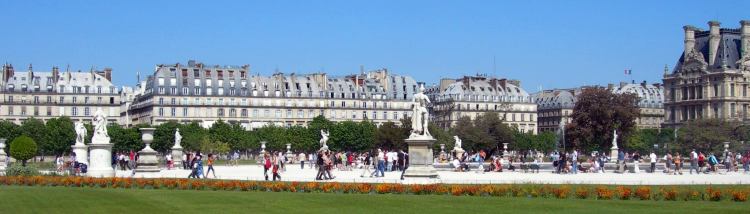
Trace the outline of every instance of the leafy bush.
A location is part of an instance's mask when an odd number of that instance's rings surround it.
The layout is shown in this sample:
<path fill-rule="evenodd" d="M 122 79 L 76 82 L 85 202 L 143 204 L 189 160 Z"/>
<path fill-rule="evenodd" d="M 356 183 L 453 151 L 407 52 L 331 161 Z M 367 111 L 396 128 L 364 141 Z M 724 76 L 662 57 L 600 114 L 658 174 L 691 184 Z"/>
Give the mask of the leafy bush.
<path fill-rule="evenodd" d="M 6 168 L 5 176 L 33 176 L 40 175 L 40 173 L 36 168 L 32 167 L 27 167 L 21 166 L 13 165 Z"/>
<path fill-rule="evenodd" d="M 34 157 L 37 153 L 37 146 L 33 139 L 27 136 L 23 135 L 16 138 L 11 142 L 10 147 L 10 155 L 17 160 L 21 160 L 23 166 L 26 166 L 26 161 Z"/>

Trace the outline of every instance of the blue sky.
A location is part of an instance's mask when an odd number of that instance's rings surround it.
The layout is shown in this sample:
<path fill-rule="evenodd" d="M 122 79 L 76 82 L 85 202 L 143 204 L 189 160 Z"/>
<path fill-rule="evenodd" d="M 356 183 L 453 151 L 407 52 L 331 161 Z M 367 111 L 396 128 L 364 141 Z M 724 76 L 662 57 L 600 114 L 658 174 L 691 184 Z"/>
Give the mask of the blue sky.
<path fill-rule="evenodd" d="M 49 71 L 54 64 L 64 69 L 68 65 L 75 70 L 87 70 L 92 67 L 112 67 L 115 85 L 135 85 L 137 71 L 143 76 L 152 73 L 156 64 L 170 64 L 194 59 L 208 64 L 251 65 L 251 72 L 267 75 L 278 69 L 283 72 L 308 73 L 322 71 L 332 75 L 342 75 L 358 72 L 361 64 L 367 69 L 387 68 L 395 73 L 409 75 L 430 84 L 444 77 L 454 78 L 480 73 L 521 80 L 523 89 L 533 92 L 540 88 L 573 87 L 585 84 L 602 84 L 633 80 L 660 81 L 664 65 L 673 66 L 682 51 L 683 25 L 693 25 L 706 29 L 708 20 L 718 20 L 726 28 L 738 28 L 740 19 L 750 19 L 750 1 L 390 1 L 60 1 L 3 1 L 0 17 L 4 32 L 0 34 L 0 61 L 5 61 L 24 71 L 30 62 L 36 70 Z M 633 69 L 632 77 L 625 77 L 623 69 Z"/>

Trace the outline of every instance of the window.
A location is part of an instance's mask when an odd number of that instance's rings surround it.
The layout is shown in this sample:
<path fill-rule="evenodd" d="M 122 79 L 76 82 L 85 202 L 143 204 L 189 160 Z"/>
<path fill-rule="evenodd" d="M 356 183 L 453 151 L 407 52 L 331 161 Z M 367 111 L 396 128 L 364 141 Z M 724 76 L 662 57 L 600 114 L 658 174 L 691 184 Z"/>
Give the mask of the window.
<path fill-rule="evenodd" d="M 77 116 L 78 114 L 77 107 L 72 107 L 71 110 L 71 115 L 73 116 Z M 10 114 L 12 114 L 12 109 L 12 108 L 8 110 L 10 110 Z"/>
<path fill-rule="evenodd" d="M 172 117 L 176 117 L 176 108 L 172 107 L 171 110 L 171 115 Z"/>
<path fill-rule="evenodd" d="M 718 97 L 719 95 L 719 89 L 717 84 L 715 84 L 713 85 L 714 91 L 713 89 L 714 95 L 714 97 Z"/>
<path fill-rule="evenodd" d="M 159 87 L 158 92 L 160 94 L 164 94 L 165 92 L 165 91 L 164 87 Z"/>
<path fill-rule="evenodd" d="M 241 117 L 247 117 L 248 116 L 247 109 L 242 109 L 241 112 Z"/>
<path fill-rule="evenodd" d="M 160 116 L 164 116 L 164 113 L 163 108 L 159 108 L 158 111 L 158 115 Z"/>
<path fill-rule="evenodd" d="M 219 117 L 223 117 L 224 115 L 224 109 L 220 108 L 217 110 L 217 114 Z"/>
<path fill-rule="evenodd" d="M 292 110 L 287 110 L 286 118 L 287 117 L 288 118 L 292 118 L 293 117 L 292 112 Z"/>
<path fill-rule="evenodd" d="M 171 98 L 171 105 L 176 105 L 176 98 Z"/>
<path fill-rule="evenodd" d="M 252 117 L 258 117 L 258 110 L 257 109 L 253 109 Z"/>
<path fill-rule="evenodd" d="M 59 103 L 62 104 L 64 103 L 64 98 L 66 97 L 60 96 L 59 99 Z"/>
<path fill-rule="evenodd" d="M 188 117 L 188 108 L 184 107 L 186 108 L 183 108 L 183 117 Z"/>
<path fill-rule="evenodd" d="M 276 110 L 275 113 L 275 117 L 277 118 L 281 118 L 282 114 L 281 116 L 281 111 L 280 110 Z"/>
<path fill-rule="evenodd" d="M 159 98 L 158 103 L 160 104 L 158 105 L 163 105 L 164 101 L 164 99 L 163 98 Z"/>
<path fill-rule="evenodd" d="M 90 116 L 90 108 L 89 107 L 85 107 L 84 110 L 84 116 Z"/>
<path fill-rule="evenodd" d="M 89 97 L 84 97 L 84 103 L 87 104 L 89 103 Z"/>

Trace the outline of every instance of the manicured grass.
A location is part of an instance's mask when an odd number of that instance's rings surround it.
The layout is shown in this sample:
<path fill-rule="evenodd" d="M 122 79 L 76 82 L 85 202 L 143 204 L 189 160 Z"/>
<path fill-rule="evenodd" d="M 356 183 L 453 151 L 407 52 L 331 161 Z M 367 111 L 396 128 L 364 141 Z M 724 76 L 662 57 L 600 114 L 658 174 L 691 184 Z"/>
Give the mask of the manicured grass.
<path fill-rule="evenodd" d="M 373 195 L 322 193 L 294 193 L 217 191 L 115 189 L 59 187 L 0 186 L 0 213 L 285 213 L 474 213 L 646 213 L 747 213 L 748 204 L 726 200 L 719 202 L 695 201 L 686 202 L 622 200 L 600 201 L 589 199 L 562 199 L 495 197 L 403 195 Z"/>

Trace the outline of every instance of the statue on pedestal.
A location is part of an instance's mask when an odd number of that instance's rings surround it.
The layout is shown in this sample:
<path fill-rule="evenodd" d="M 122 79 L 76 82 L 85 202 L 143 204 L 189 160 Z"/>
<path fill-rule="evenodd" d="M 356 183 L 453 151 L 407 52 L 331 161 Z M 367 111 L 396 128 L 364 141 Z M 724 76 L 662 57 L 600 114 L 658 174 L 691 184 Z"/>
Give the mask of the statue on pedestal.
<path fill-rule="evenodd" d="M 614 130 L 613 133 L 613 138 L 612 145 L 613 143 L 612 149 L 618 149 L 617 142 L 617 138 L 618 136 L 616 130 Z"/>
<path fill-rule="evenodd" d="M 85 138 L 87 135 L 87 131 L 83 123 L 81 122 L 76 122 L 74 126 L 74 127 L 76 134 L 76 141 L 75 145 L 84 145 Z"/>
<path fill-rule="evenodd" d="M 454 136 L 455 143 L 454 148 L 454 150 L 462 150 L 462 141 L 458 136 Z"/>
<path fill-rule="evenodd" d="M 419 92 L 413 95 L 412 104 L 413 102 L 413 111 L 411 120 L 412 124 L 411 123 L 412 129 L 410 138 L 424 137 L 431 138 L 428 128 L 429 118 L 429 113 L 427 107 L 430 102 L 429 98 L 424 94 L 424 86 L 420 84 Z"/>
<path fill-rule="evenodd" d="M 179 131 L 179 128 L 176 128 L 175 137 L 175 143 L 173 147 L 174 148 L 182 148 L 181 145 L 181 141 L 182 137 Z"/>
<path fill-rule="evenodd" d="M 94 130 L 92 141 L 91 143 L 94 144 L 108 144 L 110 140 L 107 130 L 107 124 L 106 117 L 101 110 L 102 109 L 98 109 L 96 112 L 93 120 Z"/>
<path fill-rule="evenodd" d="M 329 134 L 330 135 L 328 131 L 320 129 L 321 137 L 320 141 L 321 150 L 326 150 L 328 149 L 327 142 L 329 138 Z"/>

